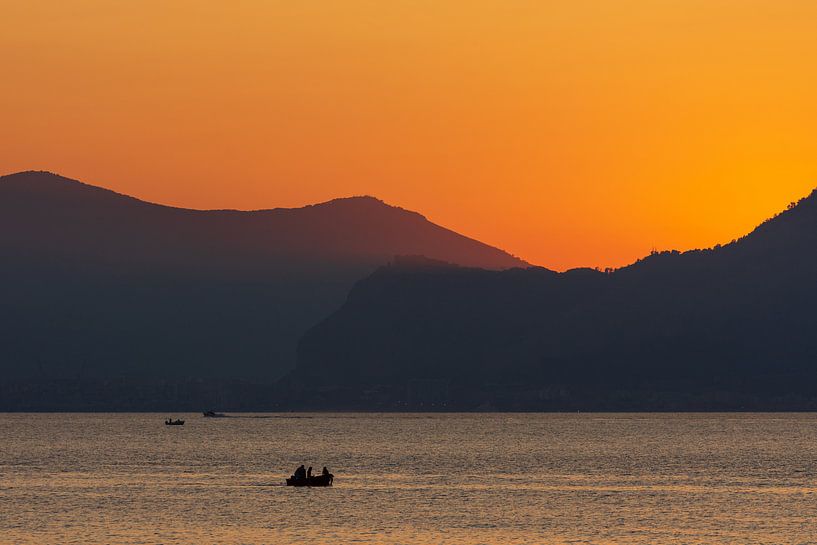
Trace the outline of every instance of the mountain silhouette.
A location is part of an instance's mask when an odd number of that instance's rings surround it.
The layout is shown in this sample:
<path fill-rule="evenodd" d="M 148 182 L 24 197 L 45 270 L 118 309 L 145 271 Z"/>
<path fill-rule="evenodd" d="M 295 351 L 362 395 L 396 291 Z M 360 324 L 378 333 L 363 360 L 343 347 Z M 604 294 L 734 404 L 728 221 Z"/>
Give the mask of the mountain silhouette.
<path fill-rule="evenodd" d="M 419 214 L 388 205 L 372 197 L 352 197 L 301 208 L 248 211 L 221 210 L 199 211 L 157 205 L 46 172 L 26 172 L 0 177 L 0 370 L 6 378 L 69 377 L 226 377 L 271 380 L 293 366 L 297 340 L 305 330 L 342 304 L 352 284 L 399 254 L 415 254 L 480 268 L 500 269 L 527 264 L 502 251 L 433 224 Z"/>
<path fill-rule="evenodd" d="M 813 193 L 741 239 L 707 250 L 655 253 L 627 267 L 606 273 L 587 269 L 557 273 L 543 269 L 488 271 L 443 264 L 427 260 L 397 261 L 356 284 L 344 306 L 310 330 L 300 342 L 297 371 L 289 379 L 295 384 L 320 385 L 323 392 L 345 392 L 317 395 L 302 385 L 297 402 L 319 406 L 332 399 L 352 405 L 369 403 L 361 392 L 381 390 L 383 403 L 405 403 L 412 391 L 443 383 L 447 393 L 437 400 L 463 409 L 481 405 L 511 409 L 556 409 L 675 410 L 817 408 L 817 193 Z"/>

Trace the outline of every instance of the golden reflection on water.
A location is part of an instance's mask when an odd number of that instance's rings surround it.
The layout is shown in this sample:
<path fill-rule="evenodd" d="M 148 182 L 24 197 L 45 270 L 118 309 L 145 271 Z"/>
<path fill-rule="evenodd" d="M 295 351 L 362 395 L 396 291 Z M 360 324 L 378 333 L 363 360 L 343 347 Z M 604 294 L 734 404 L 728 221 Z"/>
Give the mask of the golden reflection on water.
<path fill-rule="evenodd" d="M 817 536 L 817 417 L 803 414 L 776 415 L 518 415 L 496 414 L 452 415 L 286 415 L 265 419 L 207 419 L 187 414 L 185 427 L 164 427 L 164 415 L 42 415 L 0 415 L 0 543 L 30 544 L 71 543 L 147 544 L 434 543 L 466 544 L 487 543 L 595 544 L 814 543 Z M 298 464 L 329 466 L 337 478 L 332 489 L 293 489 L 281 485 Z"/>

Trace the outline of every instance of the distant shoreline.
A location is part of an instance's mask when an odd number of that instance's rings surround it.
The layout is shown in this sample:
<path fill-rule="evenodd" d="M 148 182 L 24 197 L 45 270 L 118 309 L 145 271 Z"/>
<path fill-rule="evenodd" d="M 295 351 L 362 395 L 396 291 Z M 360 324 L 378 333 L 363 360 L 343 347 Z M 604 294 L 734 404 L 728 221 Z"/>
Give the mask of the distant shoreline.
<path fill-rule="evenodd" d="M 389 415 L 509 415 L 517 414 L 544 415 L 608 414 L 613 415 L 663 414 L 704 415 L 729 414 L 816 414 L 817 409 L 803 410 L 792 409 L 768 410 L 759 409 L 733 410 L 604 410 L 578 411 L 468 411 L 464 410 L 440 411 L 407 411 L 361 410 L 339 410 L 309 410 L 288 412 L 260 411 L 237 412 L 218 419 L 205 419 L 207 420 L 252 419 L 307 419 L 329 415 L 370 415 L 374 414 Z M 147 410 L 143 411 L 113 410 L 86 411 L 80 410 L 22 410 L 18 411 L 0 410 L 0 415 L 45 414 L 145 414 L 164 416 L 168 414 L 177 415 L 190 415 L 201 414 L 194 411 L 169 409 L 165 410 Z"/>

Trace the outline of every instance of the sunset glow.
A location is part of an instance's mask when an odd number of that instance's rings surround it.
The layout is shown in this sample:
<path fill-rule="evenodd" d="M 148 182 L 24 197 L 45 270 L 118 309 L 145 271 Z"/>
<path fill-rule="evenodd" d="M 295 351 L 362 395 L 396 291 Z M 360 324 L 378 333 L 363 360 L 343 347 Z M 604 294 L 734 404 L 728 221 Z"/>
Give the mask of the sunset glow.
<path fill-rule="evenodd" d="M 342 196 L 368 194 L 426 215 L 430 220 L 546 267 L 620 266 L 656 249 L 686 249 L 730 241 L 817 187 L 817 3 L 806 0 L 742 0 L 400 1 L 336 1 L 136 2 L 34 0 L 29 2 L 0 2 L 0 174 L 40 168 L 159 203 L 196 208 L 266 208 L 303 205 Z"/>

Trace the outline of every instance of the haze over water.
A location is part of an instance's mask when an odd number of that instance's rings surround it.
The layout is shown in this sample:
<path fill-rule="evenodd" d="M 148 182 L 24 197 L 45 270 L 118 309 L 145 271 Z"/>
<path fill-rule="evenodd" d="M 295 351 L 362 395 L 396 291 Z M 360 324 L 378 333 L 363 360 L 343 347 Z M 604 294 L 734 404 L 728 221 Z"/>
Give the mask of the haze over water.
<path fill-rule="evenodd" d="M 810 543 L 817 537 L 817 424 L 812 414 L 360 414 L 270 415 L 215 419 L 186 414 L 184 427 L 163 426 L 164 414 L 0 414 L 0 542 L 28 544 L 63 543 L 155 544 L 378 543 L 621 543 Z M 337 477 L 334 488 L 300 489 L 281 486 L 298 464 L 328 466 Z"/>

